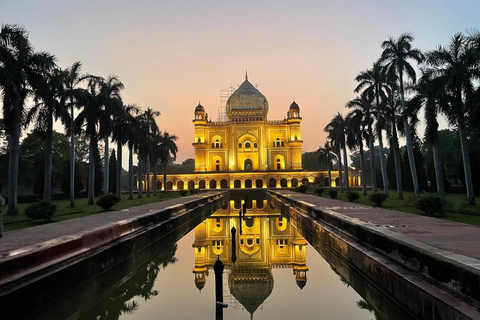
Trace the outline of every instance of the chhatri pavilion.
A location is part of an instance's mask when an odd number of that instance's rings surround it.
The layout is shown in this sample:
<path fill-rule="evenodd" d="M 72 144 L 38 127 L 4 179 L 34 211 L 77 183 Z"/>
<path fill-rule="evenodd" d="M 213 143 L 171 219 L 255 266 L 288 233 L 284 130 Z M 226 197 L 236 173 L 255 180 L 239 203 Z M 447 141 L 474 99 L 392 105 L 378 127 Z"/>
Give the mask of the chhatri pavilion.
<path fill-rule="evenodd" d="M 280 188 L 295 187 L 303 183 L 314 183 L 328 185 L 328 171 L 304 171 L 302 167 L 302 146 L 303 142 L 300 127 L 302 119 L 299 105 L 294 100 L 290 105 L 283 120 L 268 120 L 269 103 L 264 95 L 254 86 L 250 83 L 246 74 L 245 80 L 229 98 L 226 103 L 227 121 L 213 121 L 209 119 L 205 108 L 199 103 L 194 110 L 194 117 L 193 122 L 195 129 L 193 146 L 195 150 L 195 171 L 188 174 L 167 174 L 166 190 L 199 189 L 250 188 Z M 349 180 L 352 187 L 360 184 L 360 172 L 353 171 Z M 160 174 L 157 178 L 157 190 L 163 189 L 162 182 L 163 178 Z M 338 177 L 338 171 L 332 171 L 332 186 Z M 150 175 L 150 185 L 153 189 L 153 175 Z"/>

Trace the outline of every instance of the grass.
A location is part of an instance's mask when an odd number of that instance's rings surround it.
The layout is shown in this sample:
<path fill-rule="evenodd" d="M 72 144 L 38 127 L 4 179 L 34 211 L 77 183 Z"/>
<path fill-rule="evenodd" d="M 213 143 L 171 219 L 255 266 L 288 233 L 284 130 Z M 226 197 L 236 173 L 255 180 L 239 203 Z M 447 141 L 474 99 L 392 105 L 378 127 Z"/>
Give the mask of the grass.
<path fill-rule="evenodd" d="M 445 215 L 435 216 L 438 218 L 458 222 L 479 226 L 480 226 L 480 206 L 468 206 L 466 196 L 462 194 L 446 194 L 447 203 Z M 414 199 L 414 195 L 413 192 L 404 192 L 404 199 L 398 199 L 397 197 L 396 190 L 390 190 L 390 197 L 383 203 L 383 208 L 394 210 L 421 215 L 425 215 L 421 211 L 415 208 L 413 203 Z M 369 195 L 373 192 L 368 192 L 368 195 L 364 196 L 360 190 L 350 190 L 360 193 L 360 199 L 354 202 L 357 203 L 373 206 L 373 204 L 369 199 Z M 346 197 L 346 193 L 342 193 L 338 192 L 337 199 L 343 201 L 348 201 Z M 328 188 L 325 188 L 325 190 L 321 197 L 329 197 L 328 192 Z M 307 193 L 313 194 L 313 190 L 308 189 Z M 468 211 L 468 215 L 464 213 Z"/>
<path fill-rule="evenodd" d="M 51 219 L 55 222 L 87 216 L 104 212 L 98 205 L 87 205 L 87 198 L 75 199 L 75 207 L 69 207 L 70 199 L 51 201 L 57 205 L 57 210 L 55 216 Z M 48 222 L 41 220 L 29 220 L 24 214 L 24 210 L 32 203 L 23 203 L 18 205 L 19 209 L 19 214 L 15 216 L 10 216 L 6 215 L 7 207 L 5 206 L 2 211 L 4 230 L 4 232 L 16 230 L 40 225 L 48 223 Z M 119 203 L 112 207 L 112 211 L 116 211 L 132 207 L 151 203 L 180 197 L 179 192 L 168 192 L 165 196 L 162 192 L 157 196 L 146 197 L 146 194 L 142 198 L 138 198 L 134 194 L 134 198 L 129 200 L 127 195 L 122 195 L 121 200 Z"/>

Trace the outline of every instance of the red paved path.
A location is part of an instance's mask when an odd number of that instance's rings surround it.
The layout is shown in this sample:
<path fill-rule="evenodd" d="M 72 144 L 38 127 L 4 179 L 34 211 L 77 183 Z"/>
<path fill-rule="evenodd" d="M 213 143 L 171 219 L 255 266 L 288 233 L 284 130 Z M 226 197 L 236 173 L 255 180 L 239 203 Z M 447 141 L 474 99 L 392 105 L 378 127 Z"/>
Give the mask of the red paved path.
<path fill-rule="evenodd" d="M 217 192 L 208 192 L 195 195 L 167 200 L 133 207 L 119 211 L 114 211 L 96 214 L 84 217 L 23 229 L 4 233 L 3 238 L 0 238 L 0 261 L 6 257 L 33 250 L 49 245 L 52 243 L 66 240 L 69 236 L 78 236 L 93 230 L 115 224 L 120 221 L 137 217 L 153 211 L 157 211 L 165 208 L 208 196 Z"/>
<path fill-rule="evenodd" d="M 372 207 L 356 203 L 351 203 L 332 199 L 293 192 L 285 190 L 275 192 L 296 200 L 309 203 L 317 209 L 330 211 L 365 222 L 365 226 L 381 230 L 390 231 L 403 235 L 406 239 L 410 238 L 452 253 L 452 257 L 457 260 L 462 257 L 453 257 L 456 253 L 472 258 L 480 260 L 480 227 L 454 222 L 432 217 L 422 216 L 386 209 Z M 466 264 L 480 269 L 480 262 L 470 261 Z"/>

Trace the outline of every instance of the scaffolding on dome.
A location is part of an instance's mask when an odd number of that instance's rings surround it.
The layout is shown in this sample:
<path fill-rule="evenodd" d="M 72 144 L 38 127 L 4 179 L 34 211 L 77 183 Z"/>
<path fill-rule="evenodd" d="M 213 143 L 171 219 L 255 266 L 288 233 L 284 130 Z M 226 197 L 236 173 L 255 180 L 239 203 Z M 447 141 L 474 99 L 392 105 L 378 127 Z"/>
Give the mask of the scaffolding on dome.
<path fill-rule="evenodd" d="M 225 122 L 229 120 L 228 119 L 226 112 L 226 103 L 229 97 L 238 89 L 239 85 L 233 86 L 220 90 L 220 105 L 218 108 L 218 114 L 217 121 L 221 122 Z"/>

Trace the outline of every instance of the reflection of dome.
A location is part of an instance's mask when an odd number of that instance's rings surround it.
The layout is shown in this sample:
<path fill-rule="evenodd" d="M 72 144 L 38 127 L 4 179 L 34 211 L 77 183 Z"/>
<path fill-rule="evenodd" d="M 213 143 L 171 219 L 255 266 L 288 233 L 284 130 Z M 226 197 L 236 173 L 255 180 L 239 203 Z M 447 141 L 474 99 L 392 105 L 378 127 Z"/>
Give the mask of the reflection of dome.
<path fill-rule="evenodd" d="M 197 280 L 195 283 L 196 287 L 199 289 L 200 293 L 201 291 L 204 287 L 206 282 L 205 281 L 201 282 L 197 282 Z"/>
<path fill-rule="evenodd" d="M 303 288 L 306 284 L 307 280 L 305 279 L 303 280 L 296 280 L 297 285 L 300 289 L 304 289 Z"/>
<path fill-rule="evenodd" d="M 234 113 L 249 113 L 253 112 L 256 114 L 260 114 L 266 116 L 268 109 L 268 102 L 265 96 L 258 90 L 248 81 L 248 76 L 246 79 L 240 86 L 228 99 L 226 105 L 226 110 L 229 117 Z"/>
<path fill-rule="evenodd" d="M 269 296 L 273 290 L 274 282 L 271 269 L 265 268 L 241 268 L 237 269 L 232 269 L 229 276 L 229 286 L 231 294 L 241 303 L 250 314 L 253 314 L 258 308 Z"/>

